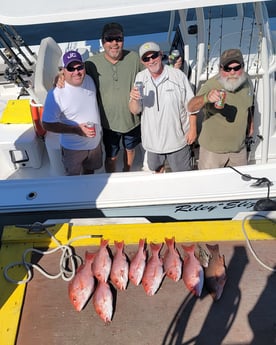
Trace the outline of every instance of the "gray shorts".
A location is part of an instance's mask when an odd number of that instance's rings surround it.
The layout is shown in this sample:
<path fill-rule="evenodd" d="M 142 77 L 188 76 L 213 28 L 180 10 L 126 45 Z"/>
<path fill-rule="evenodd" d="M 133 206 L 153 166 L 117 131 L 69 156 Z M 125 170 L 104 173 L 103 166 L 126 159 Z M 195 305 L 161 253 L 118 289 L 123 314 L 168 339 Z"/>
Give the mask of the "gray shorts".
<path fill-rule="evenodd" d="M 67 175 L 80 175 L 84 173 L 88 173 L 89 171 L 93 172 L 93 171 L 102 167 L 102 153 L 101 142 L 95 149 L 91 150 L 73 150 L 67 149 L 62 147 L 62 156 L 63 162 L 65 169 Z"/>
<path fill-rule="evenodd" d="M 175 152 L 163 154 L 154 153 L 149 151 L 147 152 L 148 166 L 150 170 L 155 171 L 159 171 L 162 166 L 164 166 L 166 160 L 169 165 L 172 172 L 187 171 L 191 170 L 192 169 L 191 164 L 191 150 L 189 145 L 186 145 L 185 147 Z"/>
<path fill-rule="evenodd" d="M 201 171 L 203 169 L 222 168 L 226 166 L 239 166 L 246 165 L 248 164 L 247 157 L 247 151 L 245 146 L 240 152 L 234 153 L 217 153 L 211 152 L 207 150 L 203 147 L 201 145 L 199 152 L 199 158 L 198 167 Z"/>

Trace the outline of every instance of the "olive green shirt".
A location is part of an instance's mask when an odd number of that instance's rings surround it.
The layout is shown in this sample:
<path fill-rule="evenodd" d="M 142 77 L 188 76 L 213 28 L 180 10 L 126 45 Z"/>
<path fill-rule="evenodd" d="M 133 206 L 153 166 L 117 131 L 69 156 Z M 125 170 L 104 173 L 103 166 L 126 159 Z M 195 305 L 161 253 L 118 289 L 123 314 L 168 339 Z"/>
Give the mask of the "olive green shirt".
<path fill-rule="evenodd" d="M 140 123 L 140 116 L 133 116 L 129 110 L 129 97 L 131 88 L 133 87 L 136 74 L 143 69 L 143 65 L 140 62 L 139 56 L 136 52 L 123 50 L 123 58 L 115 64 L 113 64 L 106 59 L 103 53 L 96 54 L 88 59 L 85 63 L 87 74 L 91 76 L 95 82 L 98 92 L 98 99 L 101 116 L 102 126 L 106 129 L 110 129 L 117 132 L 126 133 L 138 126 Z"/>
<path fill-rule="evenodd" d="M 213 103 L 206 103 L 203 108 L 204 116 L 202 127 L 199 137 L 199 144 L 209 151 L 216 153 L 222 153 L 239 152 L 245 145 L 246 132 L 248 123 L 248 111 L 253 103 L 253 91 L 252 84 L 248 76 L 247 79 L 235 92 L 226 91 L 226 98 L 224 108 L 219 110 L 215 108 Z M 197 95 L 201 95 L 208 94 L 213 89 L 222 89 L 223 87 L 218 80 L 218 76 L 216 76 L 211 78 L 202 86 Z"/>

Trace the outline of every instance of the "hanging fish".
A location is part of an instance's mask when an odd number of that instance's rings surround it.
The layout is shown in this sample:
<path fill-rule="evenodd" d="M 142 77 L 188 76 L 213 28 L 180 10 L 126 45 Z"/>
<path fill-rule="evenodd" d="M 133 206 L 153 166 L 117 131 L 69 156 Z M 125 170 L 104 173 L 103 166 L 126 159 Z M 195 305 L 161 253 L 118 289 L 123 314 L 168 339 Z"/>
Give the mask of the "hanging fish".
<path fill-rule="evenodd" d="M 183 275 L 183 280 L 187 288 L 196 296 L 200 296 L 202 291 L 204 280 L 204 274 L 203 269 L 199 262 L 195 256 L 194 253 L 195 245 L 193 244 L 189 246 L 183 245 L 182 246 L 184 252 Z"/>
<path fill-rule="evenodd" d="M 198 244 L 195 247 L 195 256 L 199 261 L 201 265 L 205 268 L 208 267 L 209 259 L 210 259 L 210 255 L 203 247 Z"/>
<path fill-rule="evenodd" d="M 134 285 L 138 286 L 140 283 L 142 279 L 146 265 L 146 252 L 144 248 L 145 244 L 145 239 L 140 239 L 139 242 L 138 250 L 132 259 L 130 263 L 129 272 L 129 279 Z"/>
<path fill-rule="evenodd" d="M 128 282 L 128 278 L 129 266 L 127 258 L 124 252 L 123 251 L 124 245 L 124 241 L 119 242 L 115 241 L 114 243 L 115 245 L 116 251 L 111 268 L 110 278 L 115 287 L 121 290 L 125 290 Z"/>
<path fill-rule="evenodd" d="M 165 241 L 167 245 L 167 249 L 164 255 L 163 264 L 164 262 L 164 268 L 165 272 L 168 277 L 176 282 L 181 278 L 182 270 L 182 262 L 180 258 L 179 254 L 176 248 L 175 247 L 175 239 L 174 237 L 170 239 L 166 238 L 165 237 Z"/>
<path fill-rule="evenodd" d="M 94 253 L 90 253 L 86 251 L 84 263 L 78 267 L 76 274 L 73 279 L 69 283 L 68 288 L 68 292 L 70 300 L 72 304 L 77 311 L 81 311 L 84 307 L 94 290 L 95 286 L 95 280 L 92 271 L 92 264 L 96 254 Z"/>
<path fill-rule="evenodd" d="M 205 284 L 207 289 L 215 301 L 219 300 L 223 292 L 224 286 L 226 282 L 227 278 L 226 271 L 225 260 L 224 255 L 220 255 L 219 248 L 219 244 L 213 245 L 206 244 L 207 249 L 209 250 L 211 255 L 208 267 L 204 269 L 205 279 Z"/>
<path fill-rule="evenodd" d="M 109 276 L 111 268 L 112 262 L 107 247 L 109 240 L 106 240 L 102 238 L 101 241 L 100 247 L 97 253 L 96 254 L 92 267 L 94 276 L 98 279 L 97 280 L 106 282 Z"/>
<path fill-rule="evenodd" d="M 146 266 L 144 274 L 142 280 L 142 284 L 145 291 L 148 296 L 150 296 L 154 295 L 160 286 L 164 276 L 164 272 L 162 259 L 159 257 L 159 253 L 162 247 L 163 243 L 157 244 L 151 243 L 150 246 L 152 254 Z"/>
<path fill-rule="evenodd" d="M 113 311 L 113 296 L 110 287 L 109 283 L 103 281 L 99 281 L 93 296 L 93 305 L 95 309 L 95 310 L 102 320 L 106 323 L 110 323 L 112 319 Z"/>

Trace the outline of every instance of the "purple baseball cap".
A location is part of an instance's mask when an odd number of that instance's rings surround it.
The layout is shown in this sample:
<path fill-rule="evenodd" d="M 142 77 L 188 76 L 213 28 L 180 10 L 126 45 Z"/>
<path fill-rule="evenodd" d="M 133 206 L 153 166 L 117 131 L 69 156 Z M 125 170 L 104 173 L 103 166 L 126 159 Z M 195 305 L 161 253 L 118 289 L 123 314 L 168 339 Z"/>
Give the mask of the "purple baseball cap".
<path fill-rule="evenodd" d="M 65 68 L 70 64 L 70 63 L 75 62 L 83 63 L 81 55 L 76 51 L 67 51 L 63 56 L 63 64 Z"/>

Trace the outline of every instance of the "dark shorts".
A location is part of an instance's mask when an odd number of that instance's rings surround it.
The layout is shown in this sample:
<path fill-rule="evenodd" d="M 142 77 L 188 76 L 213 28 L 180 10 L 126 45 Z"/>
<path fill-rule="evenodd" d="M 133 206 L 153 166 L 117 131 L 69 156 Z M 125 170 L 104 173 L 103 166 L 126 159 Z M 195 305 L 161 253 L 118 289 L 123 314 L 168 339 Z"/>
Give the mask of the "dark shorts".
<path fill-rule="evenodd" d="M 126 133 L 121 133 L 106 129 L 103 129 L 103 141 L 105 149 L 106 155 L 106 157 L 112 158 L 117 156 L 119 152 L 120 148 L 120 142 L 122 139 L 122 144 L 125 150 L 133 150 L 141 141 L 141 132 L 140 125 L 130 131 Z"/>
<path fill-rule="evenodd" d="M 102 153 L 101 142 L 95 149 L 91 150 L 74 150 L 66 149 L 62 147 L 62 156 L 63 162 L 65 169 L 67 175 L 78 175 L 82 174 L 84 170 L 89 171 L 99 169 L 102 167 Z"/>
<path fill-rule="evenodd" d="M 166 159 L 168 163 L 172 172 L 187 171 L 188 171 L 192 169 L 191 164 L 191 150 L 189 145 L 187 145 L 183 148 L 175 152 L 163 154 L 159 154 L 147 151 L 148 166 L 150 170 L 155 171 L 159 171 L 162 166 L 163 168 Z"/>

